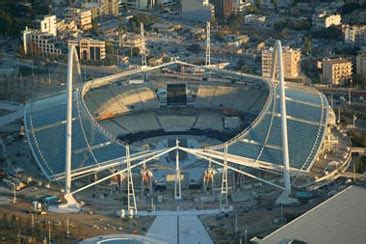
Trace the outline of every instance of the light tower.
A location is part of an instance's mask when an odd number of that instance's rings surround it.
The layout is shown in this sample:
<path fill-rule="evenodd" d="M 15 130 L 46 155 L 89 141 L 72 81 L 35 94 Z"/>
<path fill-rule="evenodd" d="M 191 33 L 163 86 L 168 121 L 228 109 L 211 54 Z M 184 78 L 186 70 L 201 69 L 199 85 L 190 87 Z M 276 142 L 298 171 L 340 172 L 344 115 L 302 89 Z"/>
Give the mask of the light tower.
<path fill-rule="evenodd" d="M 206 56 L 205 65 L 207 66 L 211 65 L 210 54 L 211 54 L 210 49 L 210 21 L 207 21 L 207 30 L 206 47 Z"/>
<path fill-rule="evenodd" d="M 142 47 L 141 48 L 141 64 L 142 66 L 146 66 L 147 65 L 146 54 L 145 38 L 144 35 L 144 25 L 141 21 L 140 26 L 140 33 L 143 43 Z"/>

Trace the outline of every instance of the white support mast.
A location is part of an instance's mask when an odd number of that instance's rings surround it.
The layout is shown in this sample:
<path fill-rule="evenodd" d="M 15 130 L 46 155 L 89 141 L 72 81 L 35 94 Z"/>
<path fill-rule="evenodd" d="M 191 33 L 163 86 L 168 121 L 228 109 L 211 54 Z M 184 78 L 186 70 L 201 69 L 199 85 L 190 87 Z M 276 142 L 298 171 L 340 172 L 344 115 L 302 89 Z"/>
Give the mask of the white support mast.
<path fill-rule="evenodd" d="M 67 74 L 67 102 L 66 125 L 66 137 L 65 170 L 65 192 L 66 194 L 70 194 L 71 190 L 71 171 L 72 149 L 72 109 L 73 93 L 73 89 L 72 85 L 73 81 L 73 52 L 74 46 L 70 46 L 69 49 L 68 55 Z"/>
<path fill-rule="evenodd" d="M 210 45 L 210 21 L 207 21 L 207 30 L 206 47 L 206 56 L 205 65 L 207 66 L 211 65 L 211 59 L 210 54 L 211 56 Z"/>
<path fill-rule="evenodd" d="M 287 196 L 291 193 L 290 170 L 289 160 L 288 137 L 287 123 L 286 100 L 284 74 L 284 70 L 282 54 L 282 48 L 281 43 L 278 39 L 275 44 L 275 47 L 273 63 L 275 63 L 276 58 L 279 66 L 279 80 L 280 96 L 281 120 L 282 143 L 283 155 L 283 159 L 284 169 L 283 173 L 285 189 L 285 192 Z M 272 70 L 272 76 L 276 72 L 275 70 L 277 65 L 273 66 L 274 70 Z"/>
<path fill-rule="evenodd" d="M 222 175 L 221 191 L 220 204 L 220 208 L 223 208 L 228 207 L 228 177 L 227 173 L 228 173 L 227 161 L 226 159 L 228 151 L 228 147 L 226 143 L 224 149 L 224 165 Z"/>
<path fill-rule="evenodd" d="M 144 25 L 141 21 L 140 26 L 140 33 L 143 43 L 141 50 L 141 65 L 143 66 L 147 66 L 146 49 L 145 41 L 144 30 Z"/>
<path fill-rule="evenodd" d="M 78 204 L 71 193 L 71 188 L 72 178 L 71 174 L 72 166 L 72 117 L 73 95 L 73 64 L 74 58 L 76 59 L 78 76 L 79 74 L 79 77 L 81 73 L 77 53 L 75 48 L 72 44 L 69 48 L 68 52 L 67 75 L 67 101 L 66 124 L 66 137 L 65 160 L 65 193 L 64 197 L 67 203 L 59 206 L 61 208 L 68 208 L 71 212 L 79 211 L 80 209 Z"/>
<path fill-rule="evenodd" d="M 128 214 L 131 216 L 137 213 L 137 208 L 135 194 L 134 189 L 132 172 L 131 167 L 130 154 L 129 145 L 126 145 L 126 157 L 127 175 L 128 183 L 127 181 L 128 189 Z"/>
<path fill-rule="evenodd" d="M 181 191 L 181 174 L 179 164 L 179 153 L 178 149 L 179 145 L 179 141 L 180 140 L 176 139 L 176 148 L 177 146 L 176 153 L 176 171 L 175 184 L 175 188 L 174 195 L 176 200 L 180 200 L 182 198 Z"/>

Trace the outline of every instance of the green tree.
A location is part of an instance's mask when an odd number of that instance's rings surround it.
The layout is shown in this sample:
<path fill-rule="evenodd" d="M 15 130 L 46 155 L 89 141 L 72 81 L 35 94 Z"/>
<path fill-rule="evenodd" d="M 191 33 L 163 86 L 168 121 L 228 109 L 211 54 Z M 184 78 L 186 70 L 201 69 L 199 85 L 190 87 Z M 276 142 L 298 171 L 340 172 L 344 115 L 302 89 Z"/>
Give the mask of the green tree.
<path fill-rule="evenodd" d="M 214 33 L 214 37 L 216 40 L 221 42 L 225 40 L 224 39 L 225 34 L 221 31 L 218 31 Z"/>
<path fill-rule="evenodd" d="M 140 49 L 136 47 L 135 46 L 132 50 L 132 56 L 136 56 L 140 55 Z"/>
<path fill-rule="evenodd" d="M 304 39 L 304 44 L 302 49 L 302 53 L 305 55 L 307 55 L 311 54 L 312 48 L 312 42 L 311 37 L 306 36 Z"/>

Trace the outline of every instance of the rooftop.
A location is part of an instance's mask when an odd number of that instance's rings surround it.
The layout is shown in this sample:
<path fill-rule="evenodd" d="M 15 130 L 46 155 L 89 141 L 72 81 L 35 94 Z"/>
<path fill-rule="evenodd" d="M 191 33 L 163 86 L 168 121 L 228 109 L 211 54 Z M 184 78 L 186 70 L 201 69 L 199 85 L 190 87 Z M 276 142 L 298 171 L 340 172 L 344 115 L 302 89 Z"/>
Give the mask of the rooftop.
<path fill-rule="evenodd" d="M 254 240 L 258 243 L 290 243 L 294 240 L 300 241 L 304 243 L 364 243 L 366 239 L 366 234 L 365 230 L 366 222 L 366 189 L 355 186 L 350 186 L 324 202 L 320 204 L 296 219 L 270 234 L 261 240 Z"/>

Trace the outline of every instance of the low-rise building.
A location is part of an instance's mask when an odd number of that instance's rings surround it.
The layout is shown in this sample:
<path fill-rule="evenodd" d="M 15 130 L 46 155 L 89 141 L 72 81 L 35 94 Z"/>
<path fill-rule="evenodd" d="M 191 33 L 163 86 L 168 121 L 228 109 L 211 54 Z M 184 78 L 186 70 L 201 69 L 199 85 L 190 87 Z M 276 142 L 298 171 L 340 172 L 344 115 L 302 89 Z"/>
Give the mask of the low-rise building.
<path fill-rule="evenodd" d="M 293 49 L 286 46 L 282 48 L 283 61 L 284 69 L 284 77 L 287 79 L 293 79 L 298 77 L 300 73 L 300 69 L 301 53 L 300 49 Z M 265 77 L 270 77 L 271 75 L 272 68 L 273 54 L 274 51 L 273 47 L 272 47 L 262 50 L 262 76 Z"/>
<path fill-rule="evenodd" d="M 265 22 L 266 21 L 266 17 L 261 15 L 249 14 L 244 16 L 244 23 L 247 24 L 252 24 L 250 23 L 257 24 L 261 24 Z"/>
<path fill-rule="evenodd" d="M 226 45 L 231 46 L 238 47 L 242 45 L 242 44 L 246 44 L 249 40 L 249 37 L 246 35 L 225 35 L 224 39 L 226 43 Z"/>
<path fill-rule="evenodd" d="M 75 20 L 65 19 L 64 19 L 57 22 L 57 31 L 58 33 L 63 32 L 74 32 L 78 30 L 77 24 Z"/>
<path fill-rule="evenodd" d="M 87 38 L 81 38 L 83 39 L 75 40 L 69 40 L 68 42 L 68 46 L 73 45 L 75 46 L 81 60 L 95 61 L 99 61 L 105 59 L 106 57 L 106 48 L 105 41 L 96 40 Z"/>
<path fill-rule="evenodd" d="M 322 65 L 322 70 L 323 82 L 328 84 L 335 85 L 340 85 L 345 84 L 351 80 L 352 78 L 353 71 L 352 70 L 352 61 L 351 61 L 347 59 L 340 58 L 336 58 L 338 59 L 329 59 L 323 60 Z"/>
<path fill-rule="evenodd" d="M 359 47 L 366 45 L 366 25 L 345 25 L 341 27 L 344 35 L 344 40 L 346 43 L 350 43 L 355 45 Z"/>
<path fill-rule="evenodd" d="M 141 35 L 136 34 L 132 33 L 126 33 L 121 35 L 120 36 L 120 47 L 123 48 L 137 48 L 141 49 L 145 46 L 145 42 Z"/>
<path fill-rule="evenodd" d="M 318 28 L 328 28 L 332 26 L 336 26 L 341 24 L 341 15 L 339 14 L 329 14 L 326 12 L 325 12 L 318 14 L 314 14 L 312 20 L 313 27 Z"/>
<path fill-rule="evenodd" d="M 152 30 L 162 34 L 169 34 L 173 33 L 178 30 L 182 28 L 183 27 L 179 24 L 177 24 L 165 22 L 166 23 L 156 23 L 151 26 L 151 28 Z"/>
<path fill-rule="evenodd" d="M 90 9 L 82 9 L 81 8 L 80 13 L 78 20 L 80 28 L 80 29 L 84 30 L 88 30 L 92 29 L 92 13 Z"/>
<path fill-rule="evenodd" d="M 49 57 L 55 57 L 63 55 L 62 49 L 63 51 L 63 43 L 59 41 L 52 35 L 48 33 L 43 33 L 39 30 L 33 30 L 26 27 L 22 34 L 22 38 L 24 54 L 29 55 Z"/>

